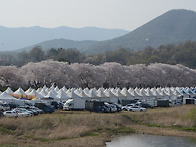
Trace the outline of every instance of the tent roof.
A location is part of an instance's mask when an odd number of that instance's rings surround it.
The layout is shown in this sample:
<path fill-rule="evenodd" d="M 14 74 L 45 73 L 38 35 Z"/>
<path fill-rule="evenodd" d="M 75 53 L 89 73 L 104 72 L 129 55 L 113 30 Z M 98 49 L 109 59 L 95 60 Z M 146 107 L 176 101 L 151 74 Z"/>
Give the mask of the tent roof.
<path fill-rule="evenodd" d="M 7 93 L 9 94 L 13 94 L 14 93 L 9 86 L 6 90 Z"/>
<path fill-rule="evenodd" d="M 25 95 L 26 95 L 26 94 L 22 88 L 17 88 L 19 89 L 15 91 L 14 94 Z"/>
<path fill-rule="evenodd" d="M 16 99 L 10 95 L 5 91 L 0 95 L 0 99 L 13 99 L 11 100 Z"/>

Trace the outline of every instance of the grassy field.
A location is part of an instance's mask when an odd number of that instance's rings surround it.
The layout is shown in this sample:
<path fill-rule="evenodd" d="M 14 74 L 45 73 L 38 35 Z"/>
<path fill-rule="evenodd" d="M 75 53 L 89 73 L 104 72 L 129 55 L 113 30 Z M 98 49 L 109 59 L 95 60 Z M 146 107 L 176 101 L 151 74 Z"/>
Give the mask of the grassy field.
<path fill-rule="evenodd" d="M 188 106 L 181 106 L 169 108 L 164 108 L 148 109 L 147 112 L 123 112 L 110 114 L 102 113 L 92 113 L 85 111 L 73 111 L 75 112 L 61 111 L 59 110 L 52 114 L 44 114 L 37 116 L 26 118 L 0 118 L 0 146 L 68 146 L 104 146 L 106 141 L 110 141 L 112 136 L 122 134 L 141 133 L 161 135 L 183 136 L 196 138 L 196 105 L 190 105 Z"/>

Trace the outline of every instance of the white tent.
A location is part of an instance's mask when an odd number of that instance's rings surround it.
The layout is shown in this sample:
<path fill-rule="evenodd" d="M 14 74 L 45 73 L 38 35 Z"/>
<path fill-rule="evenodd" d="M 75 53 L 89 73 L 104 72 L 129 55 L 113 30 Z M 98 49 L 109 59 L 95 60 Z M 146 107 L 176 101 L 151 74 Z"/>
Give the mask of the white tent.
<path fill-rule="evenodd" d="M 89 100 L 90 98 L 83 92 L 85 91 L 82 91 L 78 94 L 77 95 L 85 100 Z"/>
<path fill-rule="evenodd" d="M 46 98 L 50 98 L 48 99 L 53 98 L 53 99 L 57 98 L 57 96 L 54 92 L 53 90 L 49 91 L 47 95 L 43 97 Z"/>
<path fill-rule="evenodd" d="M 115 103 L 118 103 L 118 99 L 116 95 L 115 95 L 109 90 L 105 92 L 105 94 L 109 99 L 108 98 L 109 102 Z"/>
<path fill-rule="evenodd" d="M 65 86 L 64 86 L 59 90 L 64 90 L 66 93 L 67 89 Z"/>
<path fill-rule="evenodd" d="M 117 96 L 119 102 L 122 103 L 122 100 L 126 100 L 128 98 L 126 97 L 122 94 L 121 95 L 121 91 L 122 90 L 118 89 L 115 91 L 117 92 L 113 94 Z"/>
<path fill-rule="evenodd" d="M 6 90 L 7 93 L 9 94 L 13 94 L 14 93 L 9 86 Z"/>
<path fill-rule="evenodd" d="M 13 102 L 17 99 L 15 98 L 10 95 L 5 91 L 0 95 L 0 101 L 1 101 L 8 103 Z"/>
<path fill-rule="evenodd" d="M 33 95 L 37 97 L 35 98 L 41 98 L 44 97 L 33 89 L 32 90 L 28 95 Z"/>
<path fill-rule="evenodd" d="M 141 99 L 141 97 L 135 90 L 131 93 L 130 93 L 134 98 L 135 99 Z"/>
<path fill-rule="evenodd" d="M 43 96 L 43 97 L 47 95 L 49 93 L 45 91 L 45 88 L 42 88 L 41 92 L 39 94 Z"/>
<path fill-rule="evenodd" d="M 42 89 L 43 88 L 39 88 L 35 91 L 38 93 L 40 93 Z"/>
<path fill-rule="evenodd" d="M 60 101 L 67 100 L 69 98 L 66 93 L 63 89 L 60 89 L 57 96 L 58 97 Z"/>
<path fill-rule="evenodd" d="M 129 90 L 125 89 L 121 91 L 121 94 L 126 97 L 127 100 L 133 100 L 135 98 L 127 91 Z"/>
<path fill-rule="evenodd" d="M 57 93 L 58 93 L 58 91 L 60 90 L 57 85 L 54 89 Z"/>
<path fill-rule="evenodd" d="M 100 101 L 108 101 L 108 99 L 105 94 L 101 89 L 98 89 L 97 92 L 97 96 L 98 96 Z"/>
<path fill-rule="evenodd" d="M 74 98 L 72 99 L 76 98 L 80 98 L 72 89 L 71 92 L 68 92 L 67 95 L 69 98 Z"/>
<path fill-rule="evenodd" d="M 88 95 L 90 90 L 87 88 L 86 88 L 83 90 L 86 95 Z"/>
<path fill-rule="evenodd" d="M 22 95 L 26 95 L 26 94 L 22 88 L 18 88 L 14 93 L 15 94 Z"/>
<path fill-rule="evenodd" d="M 29 89 L 25 91 L 26 95 L 29 95 L 29 92 L 30 94 L 33 89 L 30 87 Z"/>
<path fill-rule="evenodd" d="M 89 92 L 90 93 L 86 95 L 91 99 L 99 99 L 97 95 L 95 94 L 93 89 L 90 89 Z"/>

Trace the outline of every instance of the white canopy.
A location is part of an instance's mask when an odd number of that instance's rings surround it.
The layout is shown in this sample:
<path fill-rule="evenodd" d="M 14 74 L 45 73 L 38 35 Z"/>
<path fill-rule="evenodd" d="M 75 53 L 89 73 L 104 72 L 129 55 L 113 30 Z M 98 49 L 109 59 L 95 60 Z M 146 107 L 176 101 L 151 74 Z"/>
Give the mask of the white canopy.
<path fill-rule="evenodd" d="M 0 100 L 1 100 L 8 103 L 11 102 L 12 102 L 17 99 L 15 98 L 10 95 L 5 91 L 0 95 Z"/>
<path fill-rule="evenodd" d="M 9 94 L 13 94 L 14 93 L 9 86 L 6 90 L 7 93 Z"/>
<path fill-rule="evenodd" d="M 15 91 L 14 94 L 22 95 L 26 95 L 26 94 L 22 88 L 17 88 L 19 89 Z"/>
<path fill-rule="evenodd" d="M 43 97 L 47 95 L 49 93 L 47 92 L 46 92 L 44 88 L 43 88 L 39 94 L 43 96 Z"/>

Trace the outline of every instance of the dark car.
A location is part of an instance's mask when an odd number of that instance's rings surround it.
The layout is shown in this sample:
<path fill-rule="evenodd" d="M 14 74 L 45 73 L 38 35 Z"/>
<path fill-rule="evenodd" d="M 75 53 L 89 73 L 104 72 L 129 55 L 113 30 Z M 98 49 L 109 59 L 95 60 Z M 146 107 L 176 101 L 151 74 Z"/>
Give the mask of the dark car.
<path fill-rule="evenodd" d="M 54 112 L 54 108 L 50 105 L 44 103 L 38 102 L 36 102 L 35 104 L 35 108 L 36 107 L 43 110 L 45 113 L 53 113 Z"/>
<path fill-rule="evenodd" d="M 59 103 L 56 101 L 52 101 L 51 104 L 55 109 L 58 109 L 59 107 Z"/>
<path fill-rule="evenodd" d="M 0 117 L 3 117 L 4 116 L 2 111 L 0 111 Z"/>
<path fill-rule="evenodd" d="M 153 108 L 153 106 L 149 105 L 151 104 L 145 103 L 141 103 L 141 107 L 148 108 Z"/>
<path fill-rule="evenodd" d="M 8 104 L 11 110 L 12 109 L 19 107 L 19 105 L 14 103 L 10 103 Z"/>

